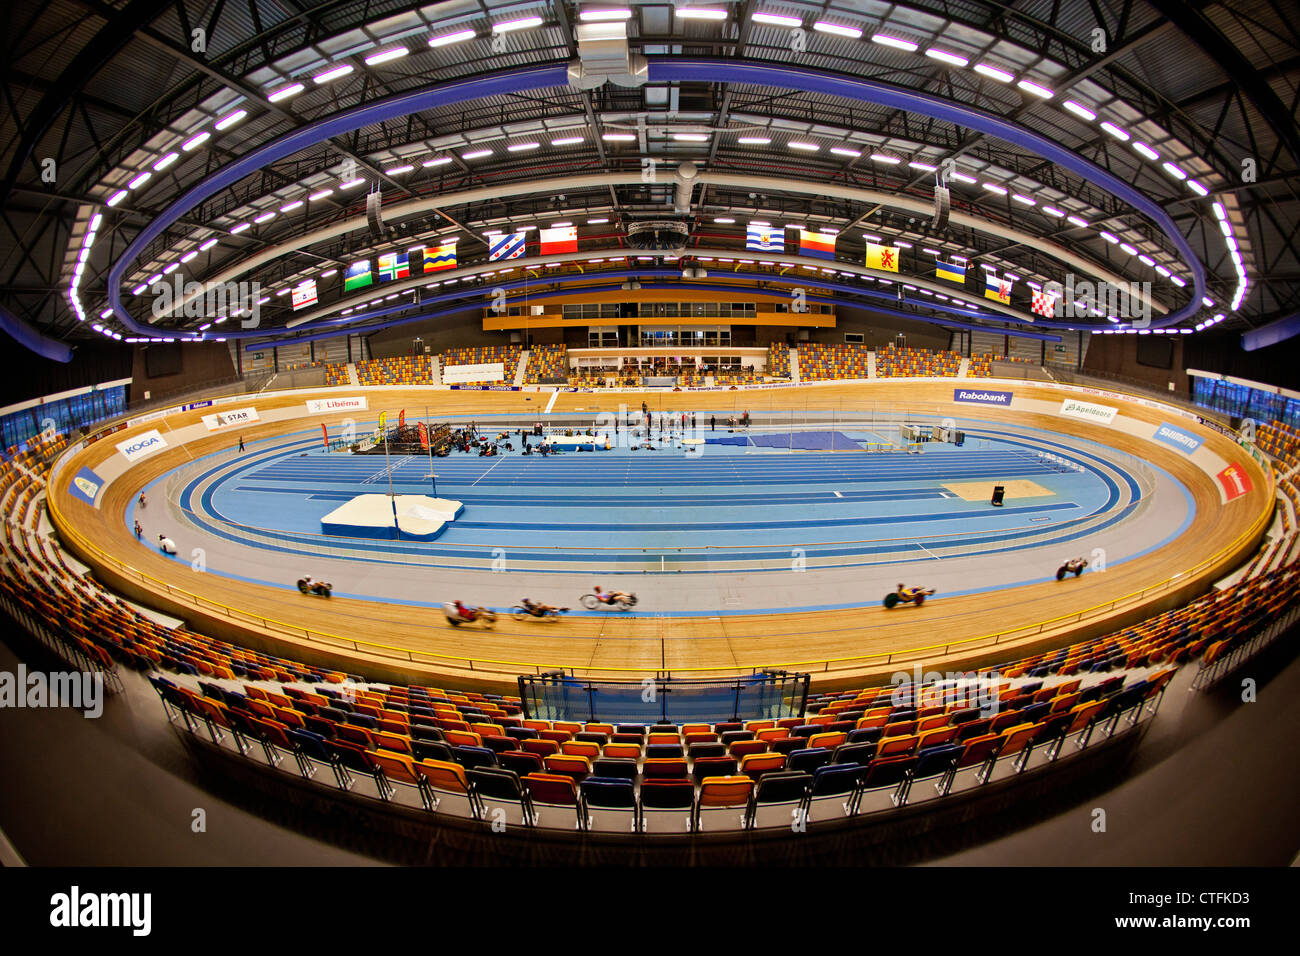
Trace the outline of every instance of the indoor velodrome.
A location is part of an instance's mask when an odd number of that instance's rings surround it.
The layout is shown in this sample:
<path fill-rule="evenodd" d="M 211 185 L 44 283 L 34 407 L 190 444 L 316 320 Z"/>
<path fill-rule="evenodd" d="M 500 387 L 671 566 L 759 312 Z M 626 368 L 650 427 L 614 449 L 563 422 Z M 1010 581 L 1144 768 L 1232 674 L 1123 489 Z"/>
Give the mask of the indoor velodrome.
<path fill-rule="evenodd" d="M 524 893 L 533 867 L 693 868 L 893 867 L 1116 868 L 1114 879 L 1086 881 L 1087 924 L 1173 915 L 1173 928 L 1246 928 L 1264 910 L 1228 878 L 1179 916 L 1148 904 L 1185 886 L 1162 868 L 1266 868 L 1284 877 L 1300 863 L 1296 626 L 1300 616 L 1300 137 L 1300 43 L 1288 12 L 1272 0 L 1040 2 L 710 0 L 175 1 L 83 7 L 22 1 L 13 10 L 6 77 L 0 313 L 9 362 L 0 384 L 0 722 L 0 873 L 28 867 L 512 867 Z M 58 882 L 36 906 L 42 927 L 102 926 L 108 911 Z M 153 906 L 172 919 L 181 883 L 162 880 Z M 1049 886 L 1028 874 L 1033 912 L 1050 912 Z"/>

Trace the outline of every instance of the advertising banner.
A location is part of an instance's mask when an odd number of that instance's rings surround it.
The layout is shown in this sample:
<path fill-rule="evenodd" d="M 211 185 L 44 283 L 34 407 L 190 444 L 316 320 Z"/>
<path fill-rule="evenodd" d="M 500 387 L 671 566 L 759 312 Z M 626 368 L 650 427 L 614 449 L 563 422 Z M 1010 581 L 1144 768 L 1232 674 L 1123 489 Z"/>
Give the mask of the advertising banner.
<path fill-rule="evenodd" d="M 1112 423 L 1118 411 L 1115 407 L 1089 404 L 1072 399 L 1065 399 L 1059 412 L 1063 416 L 1108 425 Z"/>
<path fill-rule="evenodd" d="M 1202 440 L 1198 437 L 1181 430 L 1168 423 L 1162 423 L 1152 438 L 1174 447 L 1188 455 L 1192 454 L 1202 445 Z"/>
<path fill-rule="evenodd" d="M 309 414 L 318 414 L 332 412 L 367 410 L 367 400 L 366 396 L 312 400 L 307 400 L 306 405 Z"/>
<path fill-rule="evenodd" d="M 156 429 L 153 429 L 116 444 L 117 449 L 129 462 L 133 463 L 167 447 L 167 442 Z"/>

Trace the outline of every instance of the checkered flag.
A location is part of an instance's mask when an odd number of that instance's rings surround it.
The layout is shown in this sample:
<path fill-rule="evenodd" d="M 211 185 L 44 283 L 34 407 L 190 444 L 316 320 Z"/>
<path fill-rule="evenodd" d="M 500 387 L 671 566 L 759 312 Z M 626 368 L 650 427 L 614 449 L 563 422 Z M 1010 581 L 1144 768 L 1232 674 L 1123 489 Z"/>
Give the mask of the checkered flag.
<path fill-rule="evenodd" d="M 1031 311 L 1035 314 L 1045 317 L 1052 317 L 1055 313 L 1056 296 L 1046 292 L 1038 291 L 1032 292 Z"/>

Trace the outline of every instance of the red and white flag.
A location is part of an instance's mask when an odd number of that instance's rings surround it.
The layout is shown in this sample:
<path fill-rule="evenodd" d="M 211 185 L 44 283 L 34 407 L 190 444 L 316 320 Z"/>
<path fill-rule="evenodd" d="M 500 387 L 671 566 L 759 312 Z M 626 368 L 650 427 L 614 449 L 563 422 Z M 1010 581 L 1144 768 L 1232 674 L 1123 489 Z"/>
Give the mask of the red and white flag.
<path fill-rule="evenodd" d="M 1031 311 L 1035 314 L 1045 317 L 1052 317 L 1055 313 L 1056 297 L 1049 292 L 1035 291 L 1032 293 L 1031 306 Z"/>
<path fill-rule="evenodd" d="M 577 251 L 577 241 L 576 227 L 570 226 L 568 227 L 559 227 L 539 230 L 540 248 L 540 254 L 544 255 Z"/>

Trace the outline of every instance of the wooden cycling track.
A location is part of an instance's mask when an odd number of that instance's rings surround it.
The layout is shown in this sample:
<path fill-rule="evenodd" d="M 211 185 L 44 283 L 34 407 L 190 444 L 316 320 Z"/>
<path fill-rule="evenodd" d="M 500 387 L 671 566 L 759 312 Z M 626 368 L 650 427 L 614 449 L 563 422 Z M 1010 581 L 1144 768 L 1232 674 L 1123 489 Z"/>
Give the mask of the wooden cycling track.
<path fill-rule="evenodd" d="M 959 418 L 975 414 L 1094 440 L 1147 460 L 1173 474 L 1194 496 L 1195 516 L 1182 536 L 1145 556 L 1059 586 L 1054 580 L 1005 592 L 988 592 L 887 613 L 882 607 L 790 614 L 687 618 L 572 618 L 557 623 L 498 621 L 495 630 L 449 627 L 430 609 L 351 599 L 308 600 L 293 592 L 185 570 L 137 542 L 123 524 L 123 512 L 141 487 L 197 456 L 229 448 L 239 437 L 230 429 L 155 453 L 107 485 L 98 510 L 68 494 L 69 477 L 117 455 L 115 444 L 133 434 L 155 428 L 163 432 L 195 423 L 212 408 L 180 412 L 118 432 L 69 456 L 51 486 L 49 512 L 62 541 L 113 590 L 186 620 L 198 632 L 284 656 L 382 680 L 482 689 L 513 688 L 516 675 L 561 667 L 592 678 L 633 679 L 669 671 L 678 676 L 719 676 L 768 667 L 810 671 L 816 687 L 859 686 L 901 670 L 965 670 L 1112 631 L 1191 600 L 1252 553 L 1273 515 L 1272 478 L 1229 438 L 1183 417 L 1172 418 L 1222 458 L 1247 469 L 1254 489 L 1223 506 L 1214 480 L 1176 450 L 1107 427 L 1052 415 L 952 404 L 954 380 L 885 381 L 739 391 L 561 392 L 551 413 L 590 413 L 627 407 L 726 414 L 736 411 L 869 410 L 875 402 Z M 411 387 L 365 389 L 343 388 L 240 398 L 234 407 L 256 406 L 260 412 L 303 404 L 305 398 L 368 394 L 367 421 L 384 409 L 424 410 L 437 416 L 538 413 L 550 393 L 457 391 Z M 325 423 L 335 429 L 344 415 L 306 415 L 291 420 L 243 427 L 238 432 L 249 442 Z M 1122 415 L 1158 426 L 1173 413 L 1109 393 L 1075 397 L 1119 407 Z M 961 380 L 970 388 L 1013 388 L 1017 397 L 1059 401 L 1070 393 L 1040 385 Z"/>

